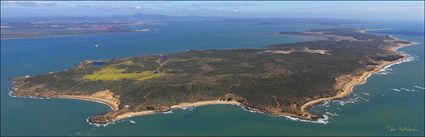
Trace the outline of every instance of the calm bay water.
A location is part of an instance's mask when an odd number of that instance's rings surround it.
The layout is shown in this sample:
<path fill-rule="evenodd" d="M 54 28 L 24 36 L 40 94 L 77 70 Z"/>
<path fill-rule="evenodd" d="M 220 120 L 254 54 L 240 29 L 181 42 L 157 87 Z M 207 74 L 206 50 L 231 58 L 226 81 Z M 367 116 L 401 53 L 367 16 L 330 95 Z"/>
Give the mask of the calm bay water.
<path fill-rule="evenodd" d="M 60 71 L 77 64 L 82 60 L 91 59 L 108 59 L 122 57 L 177 52 L 192 49 L 215 49 L 256 48 L 270 44 L 317 40 L 313 37 L 285 36 L 274 35 L 273 33 L 281 31 L 301 31 L 313 28 L 326 28 L 335 26 L 313 25 L 309 24 L 299 25 L 229 25 L 213 22 L 173 22 L 162 26 L 149 26 L 157 31 L 150 33 L 123 33 L 95 34 L 75 36 L 35 38 L 1 40 L 1 135 L 344 135 L 424 135 L 424 90 L 419 88 L 424 86 L 424 36 L 410 35 L 394 35 L 400 38 L 421 43 L 400 49 L 412 56 L 412 61 L 393 66 L 380 74 L 376 74 L 369 78 L 366 84 L 355 87 L 353 95 L 341 101 L 333 101 L 327 104 L 314 107 L 312 111 L 318 111 L 326 114 L 329 118 L 326 124 L 321 124 L 295 121 L 282 117 L 271 117 L 266 115 L 244 111 L 237 106 L 216 105 L 199 107 L 191 110 L 174 110 L 172 114 L 160 114 L 130 118 L 105 127 L 96 127 L 86 123 L 86 117 L 110 110 L 106 105 L 85 101 L 62 99 L 51 99 L 45 100 L 25 98 L 14 98 L 7 95 L 11 82 L 7 79 L 16 76 L 31 75 L 47 73 L 53 71 Z M 355 27 L 390 27 L 394 30 L 408 30 L 412 31 L 423 30 L 421 23 L 405 25 L 391 24 L 374 24 L 360 25 Z M 93 47 L 97 42 L 102 44 L 99 48 Z M 130 120 L 137 123 L 133 125 Z"/>

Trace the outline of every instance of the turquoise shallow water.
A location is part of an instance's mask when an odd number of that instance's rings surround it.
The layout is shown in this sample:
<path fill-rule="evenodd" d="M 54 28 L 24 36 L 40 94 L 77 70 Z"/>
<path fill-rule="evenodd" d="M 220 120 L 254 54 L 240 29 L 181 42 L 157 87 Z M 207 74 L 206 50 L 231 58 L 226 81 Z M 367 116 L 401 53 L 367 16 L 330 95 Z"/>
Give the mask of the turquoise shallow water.
<path fill-rule="evenodd" d="M 329 118 L 326 124 L 321 124 L 295 121 L 282 117 L 271 117 L 266 115 L 244 111 L 237 106 L 218 105 L 198 107 L 191 110 L 174 110 L 172 114 L 160 114 L 130 118 L 105 127 L 97 127 L 87 124 L 85 120 L 91 115 L 100 113 L 110 110 L 107 106 L 92 102 L 64 99 L 53 99 L 45 100 L 25 98 L 14 98 L 7 95 L 10 84 L 9 77 L 39 74 L 62 70 L 70 67 L 85 59 L 107 59 L 121 57 L 176 52 L 191 49 L 214 49 L 255 48 L 271 44 L 312 40 L 318 39 L 311 37 L 287 36 L 272 35 L 276 31 L 300 31 L 312 28 L 323 28 L 335 26 L 305 25 L 229 25 L 213 22 L 175 22 L 162 26 L 151 26 L 158 31 L 151 33 L 130 33 L 96 34 L 73 36 L 1 40 L 1 135 L 344 135 L 424 135 L 424 90 L 416 87 L 424 87 L 424 36 L 394 35 L 404 39 L 421 43 L 400 50 L 412 55 L 413 60 L 408 62 L 393 66 L 382 74 L 376 74 L 369 78 L 366 84 L 355 87 L 353 94 L 341 101 L 333 101 L 327 104 L 316 106 L 311 110 L 325 113 Z M 376 24 L 358 25 L 362 27 L 392 26 L 395 30 L 424 30 L 421 24 L 410 24 L 406 26 L 396 24 Z M 94 44 L 100 42 L 102 46 L 94 49 Z M 418 130 L 408 132 L 407 128 Z M 137 123 L 133 125 L 130 120 Z"/>

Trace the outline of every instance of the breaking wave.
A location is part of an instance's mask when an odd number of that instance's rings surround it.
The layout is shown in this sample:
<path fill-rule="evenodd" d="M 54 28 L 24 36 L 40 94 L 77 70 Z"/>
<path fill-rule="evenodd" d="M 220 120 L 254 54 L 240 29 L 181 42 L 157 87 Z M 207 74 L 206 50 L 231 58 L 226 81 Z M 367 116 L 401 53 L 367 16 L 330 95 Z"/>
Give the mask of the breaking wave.
<path fill-rule="evenodd" d="M 375 74 L 384 75 L 390 74 L 393 73 L 393 69 L 389 67 L 391 67 L 391 66 L 403 63 L 414 61 L 419 59 L 419 57 L 417 56 L 413 56 L 404 52 L 400 52 L 408 57 L 406 57 L 406 58 L 400 61 L 390 65 L 386 66 L 380 70 L 375 73 Z"/>
<path fill-rule="evenodd" d="M 415 85 L 413 86 L 411 87 L 413 88 L 391 88 L 391 90 L 398 92 L 420 92 L 422 89 L 422 92 L 425 88 L 420 86 Z"/>
<path fill-rule="evenodd" d="M 137 123 L 133 120 L 125 119 L 115 120 L 108 122 L 104 124 L 93 123 L 89 121 L 89 119 L 90 117 L 86 119 L 87 120 L 85 121 L 91 125 L 92 125 L 96 127 L 105 127 L 109 125 L 113 125 L 118 123 L 127 122 L 132 123 L 130 124 L 135 124 Z"/>
<path fill-rule="evenodd" d="M 412 89 L 402 88 L 401 89 L 400 87 L 401 90 L 409 92 L 418 92 Z"/>
<path fill-rule="evenodd" d="M 8 94 L 10 97 L 19 98 L 24 98 L 39 99 L 51 99 L 46 97 L 31 96 L 15 96 L 14 97 L 13 92 L 14 91 L 10 90 L 9 89 Z"/>
<path fill-rule="evenodd" d="M 350 95 L 350 96 L 344 99 L 340 100 L 333 100 L 331 101 L 337 103 L 342 106 L 343 106 L 347 104 L 352 104 L 361 102 L 365 101 L 363 102 L 369 102 L 369 99 L 366 98 L 365 96 L 367 96 L 371 95 L 369 93 L 363 94 L 353 93 L 351 94 Z M 362 95 L 366 95 L 364 96 Z"/>
<path fill-rule="evenodd" d="M 277 116 L 275 115 L 271 115 L 269 116 L 276 117 L 284 117 L 290 120 L 295 121 L 305 122 L 312 123 L 323 124 L 327 124 L 329 123 L 328 118 L 329 120 L 329 116 L 324 114 L 323 113 L 323 118 L 319 118 L 319 119 L 312 121 L 314 120 L 306 120 L 295 117 L 284 115 Z M 263 112 L 250 109 L 244 106 L 240 106 L 242 110 L 247 111 L 252 113 L 267 114 Z"/>
<path fill-rule="evenodd" d="M 184 108 L 180 108 L 183 110 L 193 111 L 195 107 L 182 107 Z"/>
<path fill-rule="evenodd" d="M 171 110 L 163 112 L 160 113 L 164 114 L 173 114 L 172 108 Z"/>
<path fill-rule="evenodd" d="M 401 90 L 396 88 L 392 88 L 393 91 L 401 92 Z"/>
<path fill-rule="evenodd" d="M 91 125 L 98 127 L 106 127 L 106 126 L 115 124 L 116 121 L 115 120 L 113 121 L 108 122 L 104 124 L 94 123 L 93 123 L 89 121 L 90 117 L 89 116 L 86 120 L 86 122 L 90 124 Z M 120 121 L 119 119 L 117 122 Z"/>
<path fill-rule="evenodd" d="M 415 85 L 416 86 L 412 86 L 415 88 L 425 90 L 425 87 L 423 87 Z"/>
<path fill-rule="evenodd" d="M 287 116 L 283 116 L 289 119 L 290 120 L 296 121 L 307 122 L 312 123 L 323 124 L 327 124 L 329 123 L 328 119 L 329 121 L 329 116 L 324 114 L 323 115 L 322 114 L 323 118 L 319 118 L 319 119 L 315 121 L 309 120 L 300 119 L 295 117 Z"/>

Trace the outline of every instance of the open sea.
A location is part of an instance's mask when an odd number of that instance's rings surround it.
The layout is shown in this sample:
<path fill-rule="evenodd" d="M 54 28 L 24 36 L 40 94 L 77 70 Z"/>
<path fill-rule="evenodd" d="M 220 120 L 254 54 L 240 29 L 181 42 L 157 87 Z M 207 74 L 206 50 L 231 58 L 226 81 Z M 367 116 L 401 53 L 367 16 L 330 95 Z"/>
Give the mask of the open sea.
<path fill-rule="evenodd" d="M 342 100 L 329 102 L 313 107 L 311 111 L 320 112 L 326 115 L 329 119 L 318 122 L 303 122 L 284 117 L 273 117 L 258 113 L 252 113 L 244 110 L 237 106 L 221 105 L 204 106 L 185 110 L 175 110 L 170 113 L 163 113 L 152 115 L 135 117 L 119 121 L 105 127 L 98 127 L 88 124 L 86 120 L 89 116 L 109 111 L 109 107 L 99 103 L 66 99 L 40 99 L 12 97 L 8 95 L 11 82 L 9 78 L 19 76 L 43 74 L 54 71 L 61 71 L 77 64 L 82 60 L 109 59 L 123 57 L 177 52 L 192 49 L 219 49 L 256 48 L 272 44 L 319 40 L 315 37 L 274 35 L 274 33 L 284 31 L 302 31 L 315 28 L 323 28 L 342 27 L 337 26 L 305 24 L 293 25 L 261 25 L 235 24 L 231 25 L 220 22 L 213 22 L 196 21 L 191 22 L 169 22 L 165 25 L 147 26 L 140 27 L 154 29 L 154 32 L 136 33 L 116 33 L 13 39 L 1 40 L 1 135 L 59 135 L 63 136 L 94 135 L 404 135 L 424 135 L 424 22 L 399 22 L 385 23 L 375 22 L 366 24 L 348 25 L 352 27 L 387 28 L 389 30 L 368 32 L 389 34 L 402 39 L 420 43 L 399 50 L 411 55 L 406 62 L 392 66 L 368 78 L 367 83 L 355 87 L 353 93 L 348 97 Z M 102 45 L 96 48 L 94 44 Z"/>

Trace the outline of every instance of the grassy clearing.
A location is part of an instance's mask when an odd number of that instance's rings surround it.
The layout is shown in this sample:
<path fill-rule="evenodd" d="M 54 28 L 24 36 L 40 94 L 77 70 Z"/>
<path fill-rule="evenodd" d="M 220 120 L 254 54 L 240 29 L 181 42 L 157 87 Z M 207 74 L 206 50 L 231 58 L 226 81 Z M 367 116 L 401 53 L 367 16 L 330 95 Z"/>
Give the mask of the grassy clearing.
<path fill-rule="evenodd" d="M 128 61 L 124 61 L 117 64 L 118 65 L 134 65 L 135 63 L 131 60 L 126 60 Z"/>
<path fill-rule="evenodd" d="M 107 80 L 115 80 L 128 79 L 132 79 L 142 81 L 154 78 L 160 77 L 166 75 L 165 73 L 153 73 L 153 71 L 145 71 L 130 73 L 125 73 L 125 69 L 119 69 L 111 67 L 106 67 L 92 74 L 86 75 L 83 78 L 87 80 L 94 80 L 92 81 L 102 80 L 106 81 Z"/>

